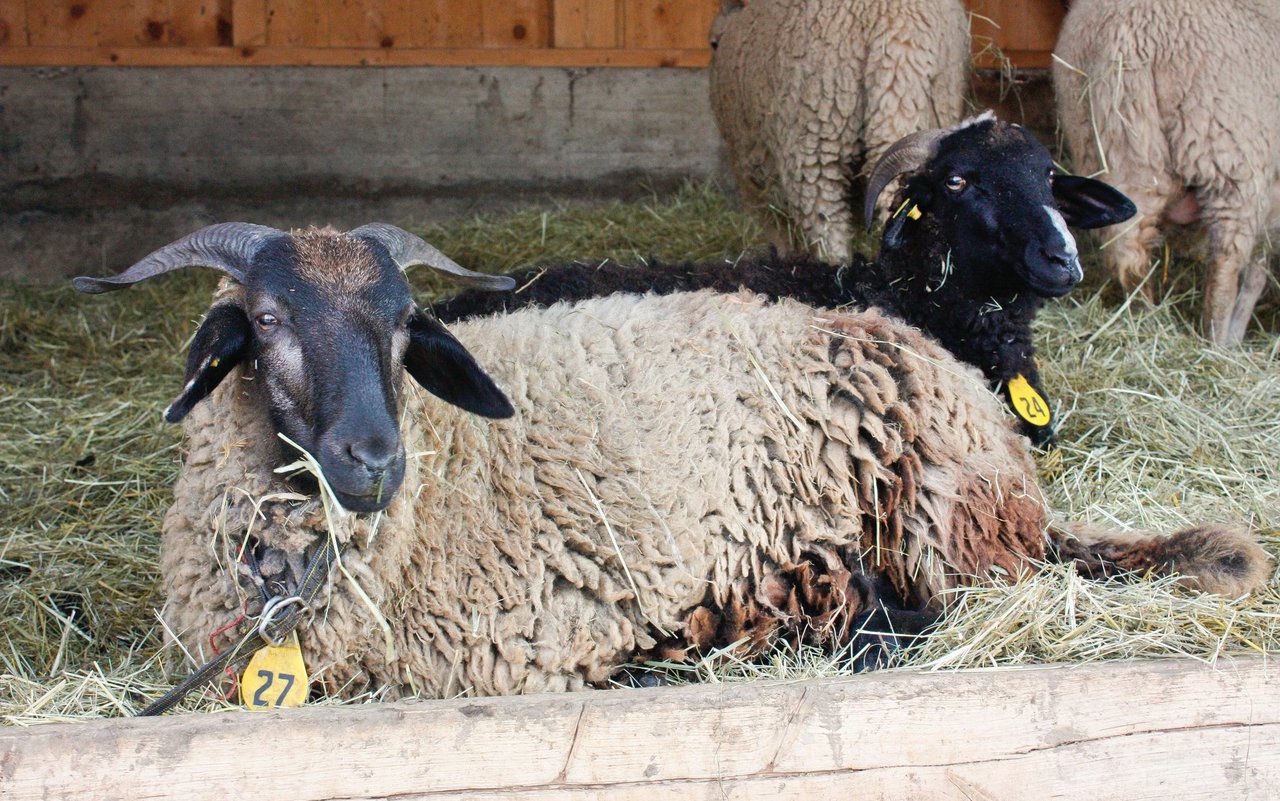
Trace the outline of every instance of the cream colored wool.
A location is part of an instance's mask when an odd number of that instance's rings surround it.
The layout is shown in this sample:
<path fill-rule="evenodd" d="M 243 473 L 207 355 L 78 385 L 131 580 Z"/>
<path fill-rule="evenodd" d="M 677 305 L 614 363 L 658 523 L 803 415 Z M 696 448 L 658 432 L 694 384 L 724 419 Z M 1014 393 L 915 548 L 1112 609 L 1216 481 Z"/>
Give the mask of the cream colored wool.
<path fill-rule="evenodd" d="M 1057 44 L 1053 74 L 1061 124 L 1078 172 L 1099 175 L 1134 200 L 1138 217 L 1104 233 L 1104 263 L 1129 292 L 1142 285 L 1145 298 L 1155 300 L 1158 281 L 1147 279 L 1152 269 L 1152 251 L 1172 224 L 1200 217 L 1209 239 L 1202 330 L 1219 344 L 1239 343 L 1267 278 L 1266 235 L 1280 233 L 1280 58 L 1280 2 L 1268 0 L 1082 0 L 1072 5 Z"/>
<path fill-rule="evenodd" d="M 404 484 L 381 520 L 348 518 L 341 526 L 345 564 L 389 624 L 395 647 L 388 653 L 378 621 L 341 575 L 300 637 L 309 668 L 330 693 L 440 696 L 576 689 L 601 684 L 619 664 L 665 640 L 692 638 L 691 616 L 706 620 L 710 609 L 752 610 L 762 618 L 805 627 L 778 599 L 792 565 L 812 562 L 885 574 L 905 597 L 938 605 L 946 588 L 977 580 L 1014 575 L 1044 554 L 1046 518 L 1027 446 L 975 369 L 958 363 L 922 333 L 873 311 L 844 314 L 751 296 L 702 293 L 657 297 L 617 296 L 457 324 L 455 332 L 510 396 L 517 414 L 497 423 L 469 415 L 413 387 L 403 397 L 402 430 L 409 461 Z M 251 375 L 239 369 L 188 417 L 188 456 L 165 525 L 162 553 L 167 622 L 193 653 L 258 599 L 241 600 L 233 565 L 245 529 L 294 559 L 325 530 L 315 502 L 266 497 L 284 490 L 270 470 L 280 459 Z M 1261 551 L 1236 538 L 1232 543 L 1262 562 Z M 233 640 L 229 631 L 212 640 L 221 649 Z"/>
<path fill-rule="evenodd" d="M 960 0 L 753 0 L 744 9 L 734 0 L 727 0 L 712 30 L 717 44 L 710 71 L 712 106 L 745 207 L 764 224 L 773 243 L 785 249 L 792 245 L 789 232 L 775 224 L 778 211 L 815 255 L 834 262 L 846 262 L 857 213 L 852 201 L 852 183 L 861 165 L 871 165 L 891 143 L 917 130 L 950 126 L 961 120 L 970 58 L 968 16 Z"/>

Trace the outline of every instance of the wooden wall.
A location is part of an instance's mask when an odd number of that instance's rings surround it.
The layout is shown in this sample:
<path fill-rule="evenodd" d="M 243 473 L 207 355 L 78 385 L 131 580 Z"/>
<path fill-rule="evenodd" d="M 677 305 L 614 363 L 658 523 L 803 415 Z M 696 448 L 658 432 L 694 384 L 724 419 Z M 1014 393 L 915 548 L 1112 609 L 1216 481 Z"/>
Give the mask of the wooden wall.
<path fill-rule="evenodd" d="M 705 39 L 720 0 L 282 0 L 0 0 L 0 65 L 339 65 L 382 64 L 415 65 L 704 66 L 710 58 Z M 1046 67 L 1062 15 L 1062 0 L 965 0 L 974 14 L 974 47 L 984 65 L 994 65 L 993 44 L 1017 67 Z"/>

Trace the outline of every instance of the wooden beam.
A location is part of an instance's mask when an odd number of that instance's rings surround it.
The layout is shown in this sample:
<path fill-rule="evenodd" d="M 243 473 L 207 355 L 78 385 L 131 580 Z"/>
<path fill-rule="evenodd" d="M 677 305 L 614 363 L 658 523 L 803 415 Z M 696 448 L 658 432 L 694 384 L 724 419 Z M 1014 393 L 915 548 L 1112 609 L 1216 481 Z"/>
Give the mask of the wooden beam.
<path fill-rule="evenodd" d="M 482 19 L 481 44 L 488 47 L 537 49 L 549 47 L 551 42 L 551 0 L 480 0 L 477 4 Z"/>
<path fill-rule="evenodd" d="M 709 65 L 710 49 L 648 49 L 642 50 L 575 48 L 558 49 L 525 47 L 446 48 L 381 48 L 273 47 L 132 47 L 110 48 L 78 47 L 0 47 L 0 66 L 354 66 L 524 66 L 547 67 L 668 67 L 699 68 Z"/>
<path fill-rule="evenodd" d="M 171 34 L 175 43 L 191 46 L 228 46 L 234 43 L 232 0 L 171 0 L 170 6 L 171 22 Z"/>
<path fill-rule="evenodd" d="M 232 21 L 233 43 L 236 47 L 260 47 L 268 44 L 268 15 L 267 0 L 232 0 Z"/>
<path fill-rule="evenodd" d="M 1053 49 L 1065 14 L 1061 0 L 965 0 L 965 4 L 971 13 L 971 39 L 978 67 L 1000 67 L 1002 59 L 1018 68 L 1040 68 L 1049 66 Z"/>
<path fill-rule="evenodd" d="M 0 0 L 0 47 L 23 47 L 29 44 L 27 15 L 25 0 Z"/>
<path fill-rule="evenodd" d="M 710 799 L 899 798 L 962 799 L 1063 798 L 1164 800 L 1280 797 L 1280 681 L 1264 659 L 1241 659 L 1211 668 L 1199 663 L 1172 661 L 939 673 L 893 672 L 841 679 L 442 701 L 89 722 L 0 731 L 0 781 L 6 801 L 54 798 L 159 799 L 291 798 L 301 801 L 384 798 L 418 801 L 470 798 L 534 801 L 676 798 Z"/>
<path fill-rule="evenodd" d="M 619 46 L 621 39 L 620 33 L 621 21 L 617 0 L 553 0 L 553 46 L 557 48 L 613 48 Z"/>
<path fill-rule="evenodd" d="M 267 7 L 267 40 L 272 47 L 294 48 L 323 47 L 329 45 L 329 5 L 308 0 L 269 0 Z"/>
<path fill-rule="evenodd" d="M 678 46 L 687 48 L 707 46 L 710 27 L 720 7 L 720 0 L 621 0 L 623 20 L 623 41 L 627 47 L 641 48 Z"/>

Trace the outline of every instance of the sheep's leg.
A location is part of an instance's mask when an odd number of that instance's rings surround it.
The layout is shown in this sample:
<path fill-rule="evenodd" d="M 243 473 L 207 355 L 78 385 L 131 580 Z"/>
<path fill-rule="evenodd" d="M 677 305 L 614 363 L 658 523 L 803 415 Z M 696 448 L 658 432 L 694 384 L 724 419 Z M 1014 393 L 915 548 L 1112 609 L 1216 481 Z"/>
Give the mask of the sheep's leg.
<path fill-rule="evenodd" d="M 770 191 L 768 187 L 754 177 L 739 175 L 737 182 L 741 201 L 744 211 L 759 223 L 763 231 L 765 239 L 785 254 L 794 250 L 790 233 L 784 220 L 785 213 L 771 201 L 777 200 Z"/>
<path fill-rule="evenodd" d="M 1267 259 L 1264 257 L 1255 261 L 1247 267 L 1241 280 L 1240 286 L 1228 325 L 1228 339 L 1232 342 L 1241 342 L 1252 316 L 1253 309 L 1265 286 L 1268 278 Z"/>
<path fill-rule="evenodd" d="M 1103 259 L 1107 269 L 1120 283 L 1126 293 L 1133 293 L 1141 286 L 1141 292 L 1136 299 L 1142 302 L 1154 303 L 1158 296 L 1158 287 L 1154 277 L 1149 277 L 1153 267 L 1150 258 L 1151 252 L 1161 239 L 1160 222 L 1167 195 L 1157 190 L 1137 191 L 1125 188 L 1125 192 L 1135 204 L 1138 211 L 1133 219 L 1104 231 Z"/>
<path fill-rule="evenodd" d="M 1210 253 L 1206 268 L 1202 329 L 1205 336 L 1217 345 L 1224 346 L 1236 345 L 1241 341 L 1255 302 L 1265 283 L 1265 276 L 1260 265 L 1252 264 L 1252 255 L 1257 239 L 1257 226 L 1252 219 L 1214 214 L 1212 209 L 1208 209 Z"/>
<path fill-rule="evenodd" d="M 832 263 L 848 263 L 853 226 L 849 179 L 846 160 L 836 153 L 815 155 L 808 153 L 802 156 L 798 155 L 782 168 L 782 189 L 793 211 L 795 222 L 804 238 L 807 249 L 819 257 Z"/>

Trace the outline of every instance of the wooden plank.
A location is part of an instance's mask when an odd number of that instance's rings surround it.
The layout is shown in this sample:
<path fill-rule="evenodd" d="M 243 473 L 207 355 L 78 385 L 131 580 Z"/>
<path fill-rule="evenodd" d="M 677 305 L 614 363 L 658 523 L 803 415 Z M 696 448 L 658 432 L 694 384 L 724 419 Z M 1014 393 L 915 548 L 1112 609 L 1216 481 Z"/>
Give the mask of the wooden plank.
<path fill-rule="evenodd" d="M 329 45 L 328 5 L 310 0 L 267 0 L 267 42 L 270 47 L 322 47 Z"/>
<path fill-rule="evenodd" d="M 551 9 L 550 0 L 480 0 L 479 4 L 482 21 L 482 45 L 492 47 L 516 47 L 539 48 L 549 47 L 551 42 Z"/>
<path fill-rule="evenodd" d="M 658 67 L 703 68 L 709 64 L 710 52 L 708 48 L 635 50 L 582 48 L 392 48 L 273 47 L 219 47 L 201 48 L 179 47 L 126 47 L 122 48 L 50 47 L 0 48 L 0 66 L 383 66 L 524 66 L 547 67 Z"/>
<path fill-rule="evenodd" d="M 99 0 L 47 0 L 43 2 L 28 4 L 27 18 L 29 41 L 32 46 L 70 46 L 93 47 L 98 45 L 98 28 L 105 4 Z"/>
<path fill-rule="evenodd" d="M 394 36 L 387 28 L 381 3 L 371 0 L 330 0 L 326 3 L 329 23 L 329 32 L 326 42 L 329 46 L 342 47 L 380 46 L 381 42 L 389 40 L 394 43 Z M 387 2 L 386 6 L 395 6 L 397 3 Z"/>
<path fill-rule="evenodd" d="M 1142 800 L 1280 797 L 1280 680 L 1263 659 L 1240 659 L 1213 668 L 1186 660 L 938 673 L 895 672 L 839 679 L 444 701 L 103 721 L 0 731 L 0 779 L 7 801 L 53 798 L 150 799 L 290 798 L 305 801 L 370 798 L 534 800 L 691 798 L 698 799 L 906 798 L 957 799 L 1073 798 Z"/>
<path fill-rule="evenodd" d="M 639 49 L 676 47 L 683 48 L 708 47 L 708 36 L 711 24 L 720 7 L 720 0 L 620 0 L 623 17 L 623 42 L 626 47 Z"/>
<path fill-rule="evenodd" d="M 26 5 L 25 0 L 0 0 L 0 47 L 23 47 L 29 45 Z"/>
<path fill-rule="evenodd" d="M 1025 2 L 1023 8 L 1022 39 L 1015 43 L 1013 49 L 1019 49 L 1051 52 L 1054 47 L 1065 16 L 1066 10 L 1060 0 L 1036 0 L 1032 2 Z"/>
<path fill-rule="evenodd" d="M 170 43 L 171 29 L 170 11 L 168 0 L 117 0 L 110 3 L 100 0 L 95 6 L 99 12 L 97 33 L 93 44 L 106 47 L 151 46 L 163 46 Z M 109 6 L 111 13 L 106 13 Z"/>
<path fill-rule="evenodd" d="M 383 0 L 372 4 L 377 7 L 380 37 L 356 44 L 368 46 L 372 45 L 385 48 L 398 47 L 420 47 L 425 45 L 416 39 L 416 35 L 420 28 L 418 21 L 421 16 L 418 3 L 411 0 Z M 364 0 L 368 5 L 371 0 Z"/>
<path fill-rule="evenodd" d="M 98 2 L 93 10 L 97 15 L 96 32 L 92 43 L 101 47 L 176 47 L 187 46 L 200 47 L 231 43 L 230 0 L 115 0 L 115 2 Z"/>
<path fill-rule="evenodd" d="M 233 44 L 232 0 L 171 0 L 170 17 L 172 21 L 172 44 L 190 46 L 224 46 Z"/>
<path fill-rule="evenodd" d="M 983 67 L 1000 66 L 1002 58 L 1016 68 L 1047 67 L 1065 14 L 1061 0 L 964 0 L 971 13 L 971 38 L 978 65 Z"/>
<path fill-rule="evenodd" d="M 621 18 L 617 0 L 553 0 L 552 12 L 553 18 L 553 46 L 559 48 L 607 48 L 616 47 L 621 43 L 620 29 Z"/>
<path fill-rule="evenodd" d="M 410 18 L 410 46 L 424 48 L 476 48 L 482 45 L 482 19 L 476 0 L 420 0 L 413 4 L 413 12 Z"/>
<path fill-rule="evenodd" d="M 238 47 L 261 47 L 268 43 L 268 11 L 267 0 L 232 0 L 232 18 L 233 44 Z"/>

